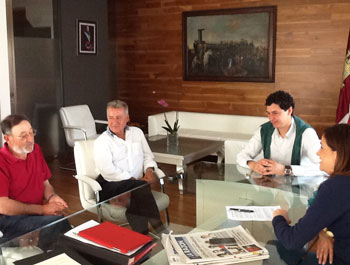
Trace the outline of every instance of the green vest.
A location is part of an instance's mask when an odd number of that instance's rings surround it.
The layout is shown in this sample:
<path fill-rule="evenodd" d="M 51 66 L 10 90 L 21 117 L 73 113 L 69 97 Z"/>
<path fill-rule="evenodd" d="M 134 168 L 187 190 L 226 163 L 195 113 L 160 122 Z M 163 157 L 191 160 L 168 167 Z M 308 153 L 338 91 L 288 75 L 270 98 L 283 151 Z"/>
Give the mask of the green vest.
<path fill-rule="evenodd" d="M 291 165 L 300 165 L 301 144 L 302 140 L 302 135 L 306 128 L 311 128 L 311 126 L 295 115 L 293 116 L 296 127 L 296 134 L 293 147 L 292 154 Z M 272 135 L 275 129 L 270 121 L 262 125 L 260 130 L 262 146 L 264 155 L 264 158 L 269 159 L 270 159 L 271 154 L 270 153 L 270 148 Z"/>

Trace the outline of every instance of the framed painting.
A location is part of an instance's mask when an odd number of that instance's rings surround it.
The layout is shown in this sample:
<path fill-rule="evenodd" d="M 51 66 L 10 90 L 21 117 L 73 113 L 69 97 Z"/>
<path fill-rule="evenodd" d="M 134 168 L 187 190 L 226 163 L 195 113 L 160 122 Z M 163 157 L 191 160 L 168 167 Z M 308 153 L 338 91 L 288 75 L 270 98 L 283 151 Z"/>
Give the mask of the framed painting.
<path fill-rule="evenodd" d="M 77 20 L 77 37 L 78 51 L 78 55 L 84 54 L 91 55 L 96 55 L 97 53 L 97 24 L 96 22 Z"/>
<path fill-rule="evenodd" d="M 195 81 L 219 81 L 252 82 L 274 82 L 275 76 L 275 57 L 276 35 L 276 6 L 267 6 L 263 7 L 257 7 L 233 9 L 195 11 L 183 12 L 183 79 Z"/>

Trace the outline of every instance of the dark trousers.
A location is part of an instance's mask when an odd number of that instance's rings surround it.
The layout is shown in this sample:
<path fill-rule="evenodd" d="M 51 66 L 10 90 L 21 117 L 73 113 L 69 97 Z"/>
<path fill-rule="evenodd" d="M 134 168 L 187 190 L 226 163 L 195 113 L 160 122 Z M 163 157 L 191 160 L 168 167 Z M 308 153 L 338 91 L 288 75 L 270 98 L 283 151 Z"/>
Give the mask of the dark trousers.
<path fill-rule="evenodd" d="M 53 245 L 57 239 L 59 235 L 71 229 L 69 222 L 65 219 L 58 222 L 57 221 L 63 218 L 63 216 L 51 216 L 29 215 L 16 215 L 12 216 L 2 215 L 0 217 L 0 230 L 3 234 L 3 238 L 0 238 L 0 243 L 3 243 L 25 234 L 33 231 L 37 229 L 42 228 L 38 234 L 39 237 L 38 246 L 42 248 L 46 249 Z M 56 223 L 44 228 L 43 227 L 54 222 Z M 20 244 L 20 239 L 19 242 L 13 242 L 13 245 Z"/>
<path fill-rule="evenodd" d="M 316 256 L 316 253 L 312 252 L 309 252 L 304 249 L 288 250 L 278 241 L 273 240 L 275 241 L 270 241 L 269 240 L 268 245 L 272 245 L 276 246 L 277 251 L 280 256 L 281 260 L 283 260 L 284 261 L 286 265 L 318 265 L 318 260 Z M 325 265 L 330 265 L 328 261 Z"/>
<path fill-rule="evenodd" d="M 101 186 L 103 191 L 99 191 L 100 201 L 104 201 L 128 191 L 131 191 L 130 198 L 130 202 L 127 206 L 126 217 L 129 223 L 133 230 L 142 233 L 148 233 L 148 221 L 154 229 L 159 230 L 163 229 L 163 225 L 161 221 L 158 207 L 151 191 L 150 185 L 149 185 L 144 181 L 131 179 L 127 180 L 111 182 L 106 181 L 100 174 L 97 179 L 96 179 Z"/>

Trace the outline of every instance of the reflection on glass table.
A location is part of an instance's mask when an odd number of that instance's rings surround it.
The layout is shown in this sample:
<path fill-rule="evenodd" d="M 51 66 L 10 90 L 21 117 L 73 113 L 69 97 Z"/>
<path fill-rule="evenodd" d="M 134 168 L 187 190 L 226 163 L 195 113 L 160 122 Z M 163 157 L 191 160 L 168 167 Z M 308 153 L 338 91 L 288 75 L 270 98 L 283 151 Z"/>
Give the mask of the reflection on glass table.
<path fill-rule="evenodd" d="M 220 164 L 200 161 L 192 164 L 188 167 L 188 177 L 184 183 L 184 190 L 188 192 L 195 192 L 196 179 L 206 179 L 230 182 L 236 182 L 269 187 L 289 191 L 308 196 L 311 196 L 313 192 L 326 178 L 325 176 L 305 176 L 301 177 L 297 176 L 280 176 L 270 175 L 264 176 L 241 167 L 235 164 Z"/>
<path fill-rule="evenodd" d="M 143 229 L 145 225 L 149 227 L 150 235 L 158 240 L 160 235 L 166 228 L 158 223 L 156 227 L 151 227 L 154 225 L 152 213 L 141 207 L 135 206 L 135 198 L 141 197 L 150 186 L 146 184 L 130 191 L 117 196 L 87 209 L 75 213 L 64 218 L 57 222 L 50 224 L 32 232 L 13 239 L 9 241 L 0 243 L 0 264 L 13 264 L 14 261 L 19 260 L 42 253 L 47 253 L 53 250 L 58 251 L 69 252 L 68 255 L 72 253 L 79 254 L 82 258 L 87 260 L 93 264 L 115 264 L 113 255 L 109 253 L 109 249 L 104 252 L 96 251 L 88 247 L 88 252 L 84 251 L 85 247 L 75 249 L 63 234 L 70 228 L 65 226 L 68 222 L 72 227 L 76 227 L 88 221 L 93 220 L 99 223 L 98 212 L 102 212 L 102 220 L 115 221 L 115 217 L 110 215 L 111 212 L 124 213 L 127 217 L 128 223 L 123 222 L 118 224 L 130 229 Z M 181 227 L 182 232 L 188 232 L 191 228 Z M 117 211 L 108 211 L 114 207 Z M 158 249 L 154 249 L 151 253 L 156 253 Z"/>
<path fill-rule="evenodd" d="M 228 220 L 225 207 L 233 205 L 240 206 L 279 206 L 289 210 L 289 215 L 293 223 L 305 214 L 310 193 L 304 191 L 314 190 L 309 180 L 305 183 L 297 178 L 290 179 L 281 177 L 268 179 L 263 179 L 262 184 L 254 178 L 227 166 L 220 168 L 215 164 L 215 170 L 207 163 L 201 163 L 191 170 L 195 181 L 196 203 L 196 217 L 196 227 L 187 227 L 180 224 L 171 223 L 167 230 L 172 230 L 174 234 L 182 234 L 201 231 L 209 231 L 241 225 L 248 230 L 257 241 L 269 250 L 270 258 L 266 260 L 245 263 L 246 265 L 257 264 L 293 264 L 293 258 L 297 261 L 303 256 L 302 252 L 294 252 L 286 251 L 278 244 L 270 221 L 242 221 Z M 65 220 L 75 227 L 90 220 L 98 221 L 96 211 L 105 207 L 113 207 L 128 206 L 132 192 L 128 192 L 104 202 L 99 203 L 87 210 L 83 210 L 69 216 L 59 222 L 54 223 L 0 245 L 1 253 L 1 264 L 12 264 L 13 260 L 18 260 L 54 249 L 70 251 L 64 243 L 62 233 L 54 233 L 62 224 Z M 162 231 L 156 231 L 150 228 L 150 235 L 155 238 L 158 244 L 152 251 L 149 257 L 143 264 L 169 264 L 164 250 L 159 239 Z M 108 254 L 96 258 L 96 253 L 83 253 L 78 253 L 92 264 L 115 264 Z M 135 220 L 144 220 L 145 216 L 135 216 Z M 210 179 L 211 176 L 219 176 L 219 180 Z M 131 228 L 127 223 L 125 227 Z M 275 183 L 271 185 L 266 183 Z M 300 188 L 305 186 L 305 189 Z"/>

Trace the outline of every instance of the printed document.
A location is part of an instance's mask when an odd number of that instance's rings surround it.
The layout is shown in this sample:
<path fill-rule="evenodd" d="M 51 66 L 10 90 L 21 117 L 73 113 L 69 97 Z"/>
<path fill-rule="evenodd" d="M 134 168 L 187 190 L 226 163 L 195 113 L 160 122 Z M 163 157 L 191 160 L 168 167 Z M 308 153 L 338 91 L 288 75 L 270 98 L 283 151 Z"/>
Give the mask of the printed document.
<path fill-rule="evenodd" d="M 227 218 L 231 220 L 246 221 L 271 221 L 273 218 L 273 211 L 280 209 L 280 206 L 226 206 L 226 208 Z"/>

